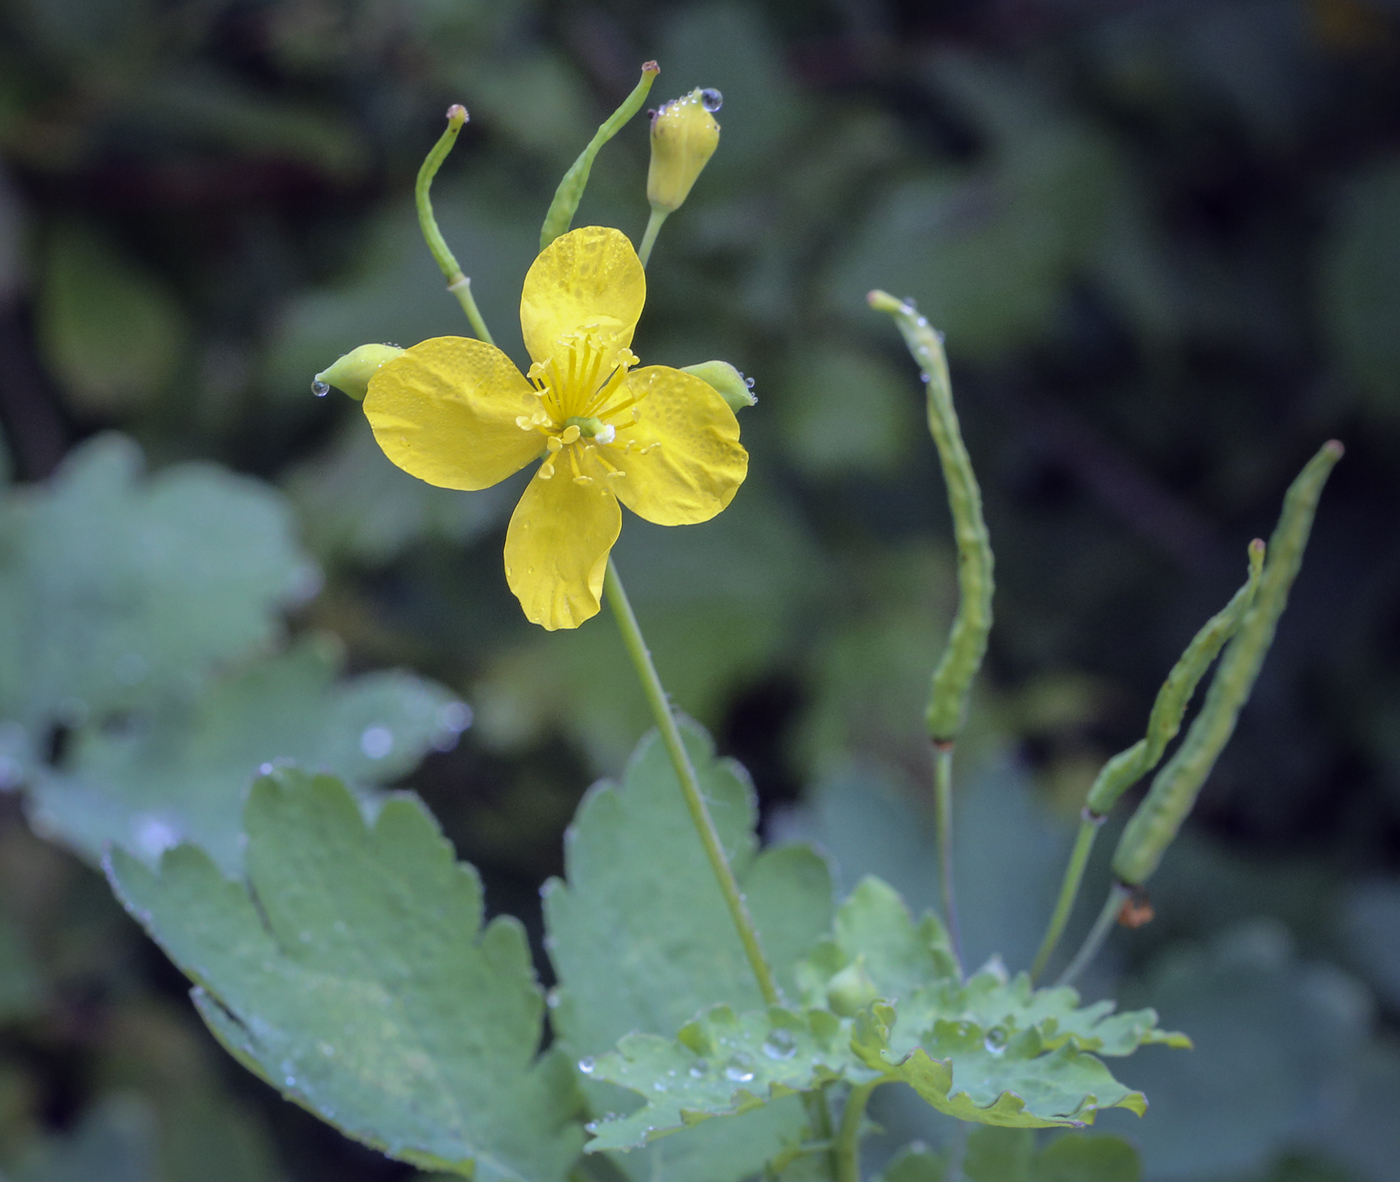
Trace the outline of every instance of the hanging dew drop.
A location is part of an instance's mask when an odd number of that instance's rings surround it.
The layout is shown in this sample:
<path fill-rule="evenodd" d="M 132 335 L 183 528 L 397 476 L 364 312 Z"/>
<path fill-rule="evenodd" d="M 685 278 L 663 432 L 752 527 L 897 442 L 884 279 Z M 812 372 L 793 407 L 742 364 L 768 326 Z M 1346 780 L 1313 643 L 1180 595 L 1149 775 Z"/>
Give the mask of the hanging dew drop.
<path fill-rule="evenodd" d="M 312 382 L 311 389 L 313 395 L 319 398 L 324 398 L 329 394 L 330 386 L 326 381 L 317 380 Z"/>
<path fill-rule="evenodd" d="M 590 1074 L 595 1070 L 596 1062 L 594 1058 L 590 1056 L 582 1059 L 577 1064 L 579 1071 L 585 1074 Z"/>
<path fill-rule="evenodd" d="M 723 96 L 719 90 L 711 88 L 701 90 L 701 102 L 706 111 L 713 113 L 719 111 L 723 103 Z"/>

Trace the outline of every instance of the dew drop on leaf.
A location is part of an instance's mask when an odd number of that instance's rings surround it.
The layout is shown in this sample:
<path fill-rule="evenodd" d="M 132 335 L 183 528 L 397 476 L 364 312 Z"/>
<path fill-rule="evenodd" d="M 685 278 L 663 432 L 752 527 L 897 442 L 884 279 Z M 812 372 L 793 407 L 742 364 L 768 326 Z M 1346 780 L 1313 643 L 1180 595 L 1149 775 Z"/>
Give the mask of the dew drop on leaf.
<path fill-rule="evenodd" d="M 579 1071 L 585 1074 L 590 1074 L 595 1070 L 596 1062 L 594 1058 L 590 1056 L 579 1060 L 577 1065 Z"/>
<path fill-rule="evenodd" d="M 784 1060 L 791 1059 L 796 1054 L 797 1048 L 795 1037 L 787 1030 L 779 1028 L 772 1031 L 762 1045 L 762 1051 L 768 1058 L 776 1060 Z"/>

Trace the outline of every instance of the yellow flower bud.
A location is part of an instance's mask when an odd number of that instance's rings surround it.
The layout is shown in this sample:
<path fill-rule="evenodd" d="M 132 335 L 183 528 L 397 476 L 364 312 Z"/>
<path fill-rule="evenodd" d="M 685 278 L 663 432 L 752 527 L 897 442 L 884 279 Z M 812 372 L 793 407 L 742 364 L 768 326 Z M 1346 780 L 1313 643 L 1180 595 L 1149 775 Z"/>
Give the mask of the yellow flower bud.
<path fill-rule="evenodd" d="M 753 379 L 748 379 L 732 365 L 723 361 L 716 360 L 683 367 L 682 371 L 696 376 L 716 390 L 734 412 L 757 403 L 752 391 Z"/>
<path fill-rule="evenodd" d="M 324 397 L 332 385 L 356 401 L 364 401 L 371 377 L 383 364 L 405 352 L 401 347 L 385 344 L 365 344 L 344 355 L 324 371 L 315 375 L 311 390 L 319 397 Z"/>
<path fill-rule="evenodd" d="M 651 157 L 648 178 L 648 199 L 655 210 L 669 213 L 680 207 L 718 144 L 720 128 L 712 113 L 720 108 L 723 98 L 716 89 L 698 89 L 666 104 L 653 113 L 651 123 Z"/>

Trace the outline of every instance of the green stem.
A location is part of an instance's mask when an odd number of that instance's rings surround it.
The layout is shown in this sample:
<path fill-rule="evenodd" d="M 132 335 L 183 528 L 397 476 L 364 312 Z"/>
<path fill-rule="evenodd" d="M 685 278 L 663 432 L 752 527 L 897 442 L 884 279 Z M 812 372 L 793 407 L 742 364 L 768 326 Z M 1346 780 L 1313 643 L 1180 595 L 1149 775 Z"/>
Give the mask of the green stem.
<path fill-rule="evenodd" d="M 447 289 L 459 302 L 478 337 L 489 344 L 494 342 L 471 293 L 470 281 L 464 274 L 442 235 L 436 221 L 430 197 L 431 184 L 444 160 L 450 152 L 462 127 L 469 119 L 466 109 L 455 103 L 447 112 L 448 126 L 425 159 L 419 171 L 415 188 L 415 199 L 420 226 L 427 245 L 447 281 Z"/>
<path fill-rule="evenodd" d="M 646 266 L 660 230 L 670 212 L 656 207 L 652 207 L 648 222 L 638 253 L 642 266 Z"/>
<path fill-rule="evenodd" d="M 1114 924 L 1123 904 L 1131 896 L 1131 889 L 1116 880 L 1110 890 L 1104 906 L 1085 940 L 1072 960 L 1054 984 L 1058 987 L 1072 984 L 1097 954 Z"/>
<path fill-rule="evenodd" d="M 935 771 L 936 832 L 939 855 L 941 896 L 944 917 L 960 978 L 963 971 L 962 943 L 956 902 L 953 857 L 952 773 L 953 746 L 951 742 L 941 744 L 934 742 L 933 747 Z"/>
<path fill-rule="evenodd" d="M 1054 911 L 1033 964 L 1030 975 L 1033 982 L 1041 976 L 1062 935 L 1073 908 L 1098 831 L 1104 819 L 1085 808 Z"/>
<path fill-rule="evenodd" d="M 678 779 L 685 802 L 730 913 L 764 1001 L 768 1005 L 781 1004 L 781 995 L 763 952 L 755 926 L 728 861 L 664 690 L 613 561 L 609 557 L 604 583 L 604 591 L 618 624 L 626 650 L 634 665 Z"/>
<path fill-rule="evenodd" d="M 859 1137 L 866 1107 L 871 1094 L 880 1081 L 854 1086 L 847 1097 L 835 1143 L 834 1152 L 836 1163 L 836 1182 L 860 1182 Z"/>

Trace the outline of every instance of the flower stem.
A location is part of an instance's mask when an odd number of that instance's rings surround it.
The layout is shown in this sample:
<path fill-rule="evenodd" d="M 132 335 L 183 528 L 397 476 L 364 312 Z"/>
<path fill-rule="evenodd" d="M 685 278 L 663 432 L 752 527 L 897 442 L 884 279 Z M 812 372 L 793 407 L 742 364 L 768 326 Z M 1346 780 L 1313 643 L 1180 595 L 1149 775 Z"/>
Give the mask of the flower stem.
<path fill-rule="evenodd" d="M 699 784 L 698 778 L 684 745 L 667 697 L 614 564 L 609 557 L 604 583 L 604 592 L 618 624 L 626 650 L 634 665 L 678 779 L 685 802 L 732 918 L 765 1004 L 774 1005 L 781 1003 L 781 996 L 760 944 L 758 934 L 725 853 Z"/>
<path fill-rule="evenodd" d="M 954 956 L 961 976 L 963 962 L 962 945 L 954 885 L 953 848 L 952 777 L 953 744 L 934 742 L 935 779 L 936 827 L 939 858 L 942 907 Z"/>
<path fill-rule="evenodd" d="M 669 215 L 669 211 L 652 207 L 648 222 L 638 253 L 639 259 L 645 269 L 661 227 Z"/>
<path fill-rule="evenodd" d="M 466 109 L 455 103 L 447 112 L 448 126 L 428 154 L 419 170 L 415 188 L 415 199 L 420 226 L 427 245 L 447 281 L 447 289 L 459 302 L 478 337 L 490 345 L 494 342 L 471 293 L 470 279 L 465 276 L 442 235 L 436 221 L 430 197 L 431 184 L 444 160 L 450 152 L 462 127 L 469 119 Z"/>
<path fill-rule="evenodd" d="M 1054 911 L 1030 972 L 1032 983 L 1041 976 L 1062 935 L 1072 911 L 1098 831 L 1104 818 L 1085 808 Z"/>
<path fill-rule="evenodd" d="M 834 1147 L 834 1154 L 836 1162 L 836 1182 L 860 1182 L 861 1177 L 859 1159 L 859 1136 L 866 1107 L 871 1094 L 880 1081 L 876 1080 L 869 1083 L 854 1086 L 847 1097 Z"/>
<path fill-rule="evenodd" d="M 1122 908 L 1123 904 L 1131 895 L 1131 889 L 1116 880 L 1110 889 L 1103 908 L 1084 942 L 1070 963 L 1055 982 L 1057 987 L 1071 985 L 1098 953 Z"/>

